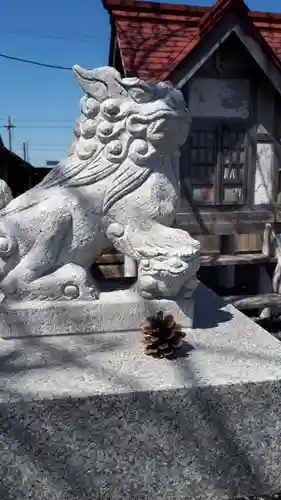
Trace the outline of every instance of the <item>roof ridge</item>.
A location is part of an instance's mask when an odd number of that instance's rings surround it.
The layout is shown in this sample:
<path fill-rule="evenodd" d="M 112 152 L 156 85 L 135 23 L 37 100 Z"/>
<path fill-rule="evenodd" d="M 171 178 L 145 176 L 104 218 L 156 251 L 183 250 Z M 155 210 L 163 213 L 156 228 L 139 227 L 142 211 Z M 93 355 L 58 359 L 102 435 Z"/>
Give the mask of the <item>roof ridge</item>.
<path fill-rule="evenodd" d="M 198 26 L 200 34 L 204 36 L 214 24 L 217 24 L 225 13 L 231 8 L 232 9 L 240 14 L 248 14 L 249 10 L 244 1 L 245 0 L 217 0 L 209 12 L 205 14 L 205 15 L 200 21 Z"/>
<path fill-rule="evenodd" d="M 187 0 L 186 0 L 187 4 L 171 4 L 167 1 L 161 2 L 157 2 L 133 0 L 102 0 L 103 5 L 106 10 L 111 11 L 116 9 L 119 10 L 129 11 L 135 10 L 137 13 L 150 11 L 155 13 L 162 9 L 162 13 L 174 13 L 176 16 L 180 11 L 182 15 L 192 13 L 203 14 L 201 13 L 209 14 L 212 9 L 216 6 L 220 6 L 225 0 L 219 0 L 212 6 L 207 6 L 189 5 Z M 281 21 L 281 13 L 275 12 L 254 11 L 254 10 L 249 10 L 249 16 L 257 21 Z"/>
<path fill-rule="evenodd" d="M 108 7 L 111 18 L 111 22 L 115 24 L 118 43 L 123 59 L 124 68 L 128 75 L 139 74 L 141 78 L 158 80 L 169 78 L 171 73 L 194 48 L 216 25 L 222 21 L 225 15 L 230 15 L 233 11 L 241 19 L 244 26 L 248 25 L 254 37 L 256 37 L 268 53 L 276 62 L 281 70 L 281 14 L 270 14 L 249 11 L 243 0 L 220 0 L 212 7 L 205 8 L 201 7 L 200 11 L 192 6 L 185 10 L 183 5 L 179 6 L 181 10 L 175 10 L 175 5 L 147 2 L 141 2 L 133 0 L 102 0 Z M 161 9 L 164 4 L 169 10 Z"/>
<path fill-rule="evenodd" d="M 136 13 L 145 12 L 159 13 L 160 9 L 164 14 L 169 14 L 171 13 L 176 15 L 180 13 L 184 15 L 185 12 L 186 14 L 193 13 L 201 13 L 203 14 L 211 9 L 211 7 L 185 4 L 172 4 L 168 2 L 153 2 L 149 1 L 127 0 L 102 0 L 104 8 L 109 11 L 115 10 L 133 11 L 135 9 Z"/>

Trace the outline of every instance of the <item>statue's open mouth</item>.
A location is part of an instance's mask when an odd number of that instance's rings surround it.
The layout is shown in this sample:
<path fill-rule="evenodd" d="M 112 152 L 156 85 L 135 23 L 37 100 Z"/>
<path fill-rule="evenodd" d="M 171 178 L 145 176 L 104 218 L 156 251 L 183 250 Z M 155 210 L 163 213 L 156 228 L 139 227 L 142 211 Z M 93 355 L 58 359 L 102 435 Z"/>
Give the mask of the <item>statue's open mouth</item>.
<path fill-rule="evenodd" d="M 147 124 L 153 121 L 167 118 L 169 119 L 173 119 L 178 121 L 181 120 L 185 120 L 186 122 L 186 115 L 183 113 L 181 114 L 178 112 L 167 109 L 163 109 L 154 111 L 145 115 L 146 116 L 135 114 L 132 115 L 132 118 L 139 123 Z"/>
<path fill-rule="evenodd" d="M 178 120 L 183 119 L 183 117 L 186 121 L 186 114 L 184 113 L 181 114 L 178 112 L 163 108 L 163 109 L 149 113 L 150 114 L 147 114 L 145 118 L 146 118 L 150 121 L 152 119 L 160 119 L 167 118 L 171 119 L 172 118 Z"/>

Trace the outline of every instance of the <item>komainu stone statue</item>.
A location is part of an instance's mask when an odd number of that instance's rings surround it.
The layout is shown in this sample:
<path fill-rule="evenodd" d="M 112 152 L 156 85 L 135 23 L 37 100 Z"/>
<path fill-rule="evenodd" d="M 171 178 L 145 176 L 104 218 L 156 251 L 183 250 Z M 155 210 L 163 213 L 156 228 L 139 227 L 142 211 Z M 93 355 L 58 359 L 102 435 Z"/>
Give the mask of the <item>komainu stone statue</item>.
<path fill-rule="evenodd" d="M 66 159 L 53 169 L 40 184 L 15 199 L 11 199 L 10 189 L 2 182 L 0 192 L 0 288 L 6 300 L 97 300 L 99 296 L 99 286 L 92 278 L 89 269 L 93 263 L 111 243 L 120 251 L 138 261 L 137 289 L 144 298 L 171 298 L 191 295 L 196 283 L 199 255 L 199 244 L 187 232 L 169 227 L 173 223 L 177 206 L 179 187 L 178 163 L 180 146 L 186 141 L 190 125 L 190 116 L 181 93 L 168 83 L 143 82 L 136 78 L 122 78 L 115 69 L 108 67 L 87 71 L 75 65 L 74 73 L 85 94 L 81 101 L 81 115 L 76 122 L 74 131 L 76 138 Z"/>

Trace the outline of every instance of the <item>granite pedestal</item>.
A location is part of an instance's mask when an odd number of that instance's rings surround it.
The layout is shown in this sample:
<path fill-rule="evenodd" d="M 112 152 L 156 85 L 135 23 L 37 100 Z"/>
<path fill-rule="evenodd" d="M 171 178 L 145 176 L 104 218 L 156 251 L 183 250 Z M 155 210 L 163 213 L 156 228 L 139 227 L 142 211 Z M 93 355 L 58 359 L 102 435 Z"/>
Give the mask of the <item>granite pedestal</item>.
<path fill-rule="evenodd" d="M 186 328 L 191 327 L 193 319 L 193 300 L 185 299 L 176 301 L 166 300 L 147 300 L 140 297 L 132 286 L 126 290 L 106 291 L 101 293 L 99 300 L 87 301 L 56 301 L 8 302 L 0 305 L 0 338 L 12 337 L 73 334 L 130 331 L 138 329 L 146 317 L 155 315 L 160 309 L 166 314 L 172 314 L 177 322 Z"/>
<path fill-rule="evenodd" d="M 4 500 L 158 500 L 219 499 L 252 494 L 281 492 L 280 464 L 281 460 L 281 343 L 231 306 L 226 306 L 211 292 L 200 285 L 195 294 L 195 328 L 187 331 L 187 341 L 177 361 L 157 360 L 144 356 L 139 332 L 101 333 L 97 334 L 22 338 L 3 340 L 0 345 L 0 471 L 1 477 L 0 498 Z"/>

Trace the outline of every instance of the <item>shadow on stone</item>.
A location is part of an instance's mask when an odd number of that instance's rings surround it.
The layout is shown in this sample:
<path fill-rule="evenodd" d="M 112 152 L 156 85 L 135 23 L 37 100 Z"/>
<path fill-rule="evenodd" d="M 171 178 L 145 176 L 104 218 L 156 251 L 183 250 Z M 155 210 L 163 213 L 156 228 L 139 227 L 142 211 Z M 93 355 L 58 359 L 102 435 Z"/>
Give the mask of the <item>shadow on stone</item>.
<path fill-rule="evenodd" d="M 15 340 L 16 346 L 11 352 L 9 346 L 14 340 L 5 340 L 5 345 L 8 352 L 4 352 L 4 346 L 2 353 L 0 351 L 0 374 L 15 374 L 23 372 L 29 372 L 33 370 L 47 369 L 51 371 L 54 367 L 65 369 L 69 367 L 75 367 L 82 370 L 93 370 L 92 364 L 88 363 L 78 346 L 77 351 L 75 351 L 75 343 L 76 335 L 68 336 L 69 340 L 68 348 L 64 347 L 59 343 L 55 345 L 55 337 L 26 337 Z M 95 338 L 95 352 L 103 353 L 104 352 L 113 352 L 120 347 L 121 340 L 118 334 L 113 338 L 104 340 L 105 337 Z M 92 349 L 93 339 L 90 334 L 85 334 L 83 337 L 83 346 L 87 345 Z"/>
<path fill-rule="evenodd" d="M 251 384 L 228 384 L 217 386 L 199 386 L 199 373 L 192 361 L 175 360 L 173 375 L 181 381 L 188 381 L 187 387 L 162 390 L 144 391 L 142 381 L 136 373 L 137 361 L 142 364 L 144 359 L 134 358 L 131 372 L 123 373 L 118 353 L 124 351 L 128 363 L 127 351 L 123 348 L 124 338 L 117 333 L 111 340 L 104 334 L 94 336 L 84 335 L 80 347 L 76 336 L 69 336 L 67 345 L 60 347 L 59 339 L 32 337 L 17 341 L 19 349 L 12 353 L 0 357 L 0 369 L 4 381 L 7 374 L 30 370 L 59 368 L 58 385 L 65 383 L 63 372 L 71 365 L 80 369 L 84 382 L 89 375 L 93 384 L 99 383 L 95 396 L 83 397 L 69 395 L 56 397 L 56 388 L 51 398 L 37 399 L 36 386 L 29 386 L 36 401 L 19 401 L 23 396 L 12 389 L 10 394 L 18 401 L 9 400 L 9 394 L 4 392 L 0 407 L 0 446 L 1 452 L 0 471 L 3 483 L 0 487 L 0 497 L 4 500 L 24 500 L 29 497 L 38 500 L 109 500 L 145 500 L 198 499 L 198 490 L 204 491 L 204 498 L 221 498 L 221 492 L 231 497 L 267 492 L 277 474 L 270 470 L 276 466 L 266 455 L 272 456 L 279 443 L 278 434 L 274 433 L 277 443 L 272 442 L 269 430 L 280 420 L 279 399 L 280 387 L 278 382 Z M 195 302 L 199 308 L 195 317 L 203 329 L 232 319 L 232 313 L 224 310 L 220 299 L 200 286 Z M 91 362 L 87 352 L 91 348 L 100 353 L 117 351 L 117 359 L 108 365 Z M 188 357 L 195 348 L 185 340 L 178 357 Z M 114 393 L 103 394 L 102 384 L 112 380 Z M 149 380 L 161 378 L 161 361 L 158 370 L 149 372 Z M 39 371 L 38 388 L 44 379 Z M 85 394 L 84 385 L 78 396 Z"/>
<path fill-rule="evenodd" d="M 14 373 L 14 366 L 12 363 L 18 360 L 20 353 L 18 350 L 13 350 L 12 352 L 4 353 L 0 353 L 0 373 Z"/>
<path fill-rule="evenodd" d="M 183 343 L 181 347 L 176 351 L 176 355 L 175 358 L 184 358 L 188 357 L 195 348 L 194 346 L 186 341 L 183 341 Z"/>
<path fill-rule="evenodd" d="M 232 315 L 230 312 L 218 309 L 217 309 L 213 311 L 208 311 L 208 314 L 204 315 L 202 315 L 202 310 L 200 315 L 199 313 L 198 315 L 196 306 L 195 304 L 194 321 L 194 328 L 197 329 L 205 329 L 215 327 L 221 323 L 230 321 L 232 317 Z"/>
<path fill-rule="evenodd" d="M 222 299 L 218 296 L 211 290 L 204 286 L 200 284 L 195 291 L 194 296 L 194 329 L 205 329 L 215 327 L 222 323 L 227 322 L 231 320 L 233 316 L 230 311 L 226 310 L 226 306 Z M 203 303 L 204 307 L 201 307 Z"/>
<path fill-rule="evenodd" d="M 197 488 L 196 484 L 199 480 L 205 488 L 206 498 L 223 488 L 233 498 L 237 492 L 241 493 L 239 477 L 247 491 L 255 493 L 266 491 L 266 474 L 263 470 L 263 457 L 252 453 L 251 446 L 236 438 L 235 416 L 232 417 L 233 403 L 226 387 L 216 391 L 210 388 L 192 390 L 188 399 L 185 392 L 180 390 L 173 392 L 117 394 L 84 399 L 62 399 L 0 405 L 1 424 L 1 440 L 11 445 L 1 455 L 1 464 L 9 462 L 9 467 L 3 477 L 3 486 L 12 492 L 16 500 L 28 498 L 31 492 L 37 500 L 77 500 L 94 498 L 101 499 L 113 498 L 117 500 L 133 498 L 143 500 L 147 498 L 193 498 Z M 248 416 L 241 400 L 240 401 L 241 420 L 246 419 L 245 432 Z M 239 403 L 239 388 L 236 395 Z M 184 479 L 188 475 L 188 485 Z"/>

